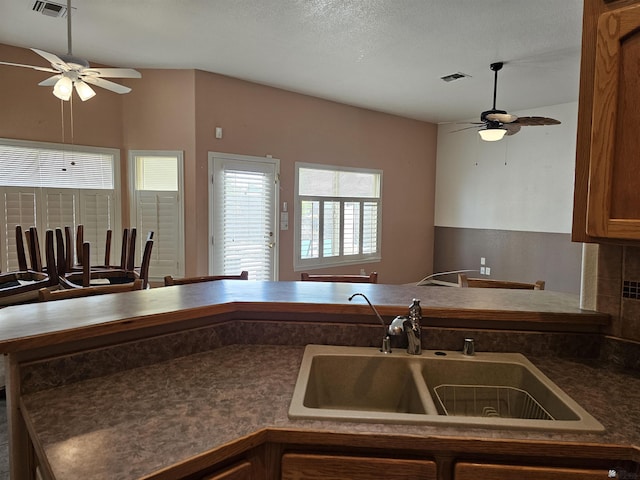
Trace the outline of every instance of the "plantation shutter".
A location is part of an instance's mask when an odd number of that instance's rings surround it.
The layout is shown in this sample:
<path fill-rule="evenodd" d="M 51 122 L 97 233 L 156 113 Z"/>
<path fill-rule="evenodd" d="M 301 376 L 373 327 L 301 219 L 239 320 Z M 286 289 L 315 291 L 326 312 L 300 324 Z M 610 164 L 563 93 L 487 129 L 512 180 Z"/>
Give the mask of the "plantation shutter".
<path fill-rule="evenodd" d="M 36 189 L 22 188 L 13 187 L 3 189 L 2 200 L 4 216 L 3 237 L 4 241 L 2 247 L 2 263 L 8 271 L 14 271 L 18 269 L 16 250 L 15 227 L 20 224 L 23 228 L 23 232 L 32 226 L 36 226 L 37 216 L 37 198 Z M 27 250 L 25 241 L 25 251 Z"/>
<path fill-rule="evenodd" d="M 66 226 L 76 227 L 76 220 L 78 197 L 78 190 L 65 190 L 47 189 L 43 191 L 43 200 L 45 227 L 47 229 L 54 229 L 58 227 L 62 228 Z"/>
<path fill-rule="evenodd" d="M 137 192 L 137 208 L 139 248 L 136 249 L 136 255 L 139 260 L 149 231 L 154 231 L 154 243 L 150 265 L 150 277 L 161 278 L 167 275 L 173 275 L 180 270 L 178 258 L 180 235 L 177 225 L 180 212 L 179 193 L 174 191 L 152 191 L 145 190 Z"/>
<path fill-rule="evenodd" d="M 131 214 L 132 222 L 137 229 L 136 264 L 140 264 L 146 240 L 149 232 L 153 232 L 153 244 L 150 261 L 150 278 L 159 282 L 167 275 L 179 277 L 184 276 L 184 232 L 183 177 L 183 151 L 140 151 L 134 150 L 129 153 L 129 170 L 132 177 L 132 205 Z"/>
<path fill-rule="evenodd" d="M 113 191 L 97 190 L 84 190 L 80 192 L 80 222 L 83 226 L 83 231 L 84 241 L 90 243 L 91 247 L 91 264 L 96 265 L 100 265 L 104 263 L 106 240 L 106 230 L 112 229 L 112 240 L 111 247 L 110 264 L 119 264 L 120 259 L 119 250 L 121 246 L 121 239 L 120 232 L 115 231 L 114 219 L 115 209 L 115 195 Z"/>

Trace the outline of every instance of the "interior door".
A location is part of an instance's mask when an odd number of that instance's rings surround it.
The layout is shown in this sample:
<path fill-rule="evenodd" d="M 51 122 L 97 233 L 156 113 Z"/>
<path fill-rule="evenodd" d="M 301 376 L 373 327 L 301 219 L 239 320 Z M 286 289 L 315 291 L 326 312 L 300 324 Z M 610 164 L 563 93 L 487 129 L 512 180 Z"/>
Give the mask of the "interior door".
<path fill-rule="evenodd" d="M 210 189 L 210 229 L 211 242 L 209 271 L 211 275 L 223 275 L 238 274 L 244 270 L 248 271 L 250 280 L 274 281 L 278 279 L 278 185 L 279 159 L 216 153 L 209 153 L 209 166 L 211 182 Z"/>

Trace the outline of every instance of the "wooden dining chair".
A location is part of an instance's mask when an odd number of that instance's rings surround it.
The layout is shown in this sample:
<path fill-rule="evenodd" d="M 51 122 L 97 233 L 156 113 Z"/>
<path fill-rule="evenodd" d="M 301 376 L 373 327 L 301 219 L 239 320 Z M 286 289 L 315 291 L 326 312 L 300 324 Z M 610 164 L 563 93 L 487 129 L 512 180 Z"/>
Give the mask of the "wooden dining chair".
<path fill-rule="evenodd" d="M 65 289 L 48 287 L 38 289 L 38 298 L 40 302 L 52 301 L 59 300 L 99 295 L 118 293 L 139 290 L 143 287 L 143 279 L 136 279 L 132 282 L 123 284 L 107 285 L 91 286 L 84 288 L 77 288 Z"/>
<path fill-rule="evenodd" d="M 127 256 L 129 245 L 129 229 L 125 228 L 123 232 L 122 249 L 120 263 L 116 265 L 111 263 L 111 257 L 113 233 L 112 229 L 107 229 L 105 236 L 104 259 L 103 263 L 93 264 L 89 265 L 93 270 L 116 269 L 125 269 L 128 261 Z M 65 272 L 67 273 L 83 271 L 84 263 L 82 260 L 84 259 L 83 246 L 78 251 L 77 241 L 74 241 L 72 228 L 69 226 L 65 226 L 64 231 L 64 242 L 65 246 L 64 250 L 65 264 L 66 265 Z M 80 224 L 77 229 L 76 240 L 80 238 L 84 239 L 84 227 Z M 74 257 L 78 257 L 79 261 L 74 261 Z"/>
<path fill-rule="evenodd" d="M 467 274 L 458 274 L 458 286 L 464 288 L 493 288 L 512 289 L 545 290 L 545 281 L 537 281 L 533 283 L 529 283 L 509 281 L 497 280 L 478 278 L 470 278 L 465 275 Z"/>
<path fill-rule="evenodd" d="M 153 242 L 153 238 L 148 238 L 145 244 L 141 266 L 138 268 L 127 269 L 111 268 L 93 268 L 86 262 L 81 272 L 72 272 L 59 279 L 64 288 L 86 288 L 102 282 L 105 284 L 115 284 L 130 283 L 139 278 L 143 281 L 143 289 L 149 288 L 149 272 Z M 83 246 L 83 258 L 90 258 L 90 246 L 89 242 L 85 242 Z"/>
<path fill-rule="evenodd" d="M 54 249 L 54 231 L 48 230 L 45 237 L 45 245 L 47 269 L 43 268 L 39 271 L 27 270 L 0 274 L 0 306 L 32 302 L 38 299 L 38 289 L 45 287 L 55 287 L 58 283 L 58 279 Z"/>
<path fill-rule="evenodd" d="M 164 282 L 165 286 L 180 285 L 212 281 L 225 280 L 227 279 L 232 280 L 248 280 L 248 271 L 243 271 L 238 275 L 225 275 L 203 276 L 180 278 L 174 278 L 170 275 L 164 277 Z"/>
<path fill-rule="evenodd" d="M 378 276 L 377 272 L 373 272 L 368 275 L 334 275 L 314 274 L 310 274 L 306 272 L 301 272 L 301 281 L 330 282 L 362 283 L 370 283 L 377 284 Z"/>

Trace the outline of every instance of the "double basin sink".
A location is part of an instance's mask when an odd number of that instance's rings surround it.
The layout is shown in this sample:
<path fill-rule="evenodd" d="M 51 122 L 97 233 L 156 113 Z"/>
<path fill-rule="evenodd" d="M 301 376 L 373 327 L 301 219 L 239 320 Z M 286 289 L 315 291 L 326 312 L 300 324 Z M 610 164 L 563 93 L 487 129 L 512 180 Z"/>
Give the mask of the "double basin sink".
<path fill-rule="evenodd" d="M 481 427 L 542 429 L 568 431 L 599 432 L 604 430 L 603 426 L 540 371 L 523 355 L 515 353 L 477 353 L 473 356 L 466 356 L 458 351 L 425 351 L 420 355 L 410 355 L 402 350 L 395 350 L 390 354 L 384 354 L 372 347 L 353 347 L 318 345 L 308 345 L 305 350 L 289 411 L 289 417 L 294 418 L 364 422 L 472 426 Z"/>

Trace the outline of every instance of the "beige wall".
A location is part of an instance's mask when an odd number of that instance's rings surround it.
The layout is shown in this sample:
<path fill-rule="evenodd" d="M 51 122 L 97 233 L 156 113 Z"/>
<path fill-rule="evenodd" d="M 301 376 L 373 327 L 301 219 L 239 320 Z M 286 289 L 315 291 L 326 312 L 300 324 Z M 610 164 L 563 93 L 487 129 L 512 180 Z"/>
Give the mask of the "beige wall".
<path fill-rule="evenodd" d="M 379 281 L 385 283 L 404 283 L 418 280 L 432 271 L 436 144 L 437 129 L 435 125 L 353 107 L 210 73 L 190 70 L 142 70 L 143 79 L 124 81 L 134 89 L 132 93 L 122 96 L 99 90 L 96 97 L 86 102 L 74 101 L 75 143 L 123 148 L 123 176 L 126 171 L 126 149 L 184 150 L 185 154 L 186 275 L 205 274 L 208 266 L 207 151 L 262 156 L 270 154 L 281 160 L 281 183 L 280 200 L 288 202 L 293 216 L 294 166 L 296 161 L 383 169 L 383 229 L 381 262 L 330 270 L 339 273 L 357 273 L 362 269 L 379 272 Z M 51 89 L 35 85 L 47 75 L 40 72 L 11 67 L 0 67 L 0 97 L 3 114 L 0 119 L 0 137 L 60 142 L 60 103 L 51 93 Z M 280 232 L 280 280 L 292 280 L 300 277 L 293 269 L 293 217 L 290 217 L 290 230 Z M 43 63 L 30 51 L 0 45 L 0 59 L 18 63 Z M 219 141 L 213 136 L 215 126 L 223 127 L 224 135 Z M 128 207 L 124 201 L 123 219 L 128 219 Z"/>
<path fill-rule="evenodd" d="M 207 167 L 207 151 L 213 151 L 260 156 L 269 154 L 281 160 L 281 182 L 280 201 L 293 206 L 295 161 L 383 169 L 383 259 L 381 263 L 330 269 L 339 273 L 358 273 L 362 267 L 368 272 L 378 270 L 380 282 L 399 283 L 418 280 L 431 271 L 432 264 L 436 137 L 437 130 L 435 125 L 414 121 L 208 73 L 198 71 L 196 75 L 196 125 L 198 172 L 205 172 Z M 290 230 L 280 232 L 280 280 L 299 279 L 299 273 L 293 271 L 293 217 L 290 217 Z M 206 211 L 201 211 L 198 217 L 198 238 L 206 239 Z M 198 189 L 207 192 L 206 175 L 198 175 Z M 216 125 L 223 128 L 223 138 L 218 140 L 213 136 Z M 198 251 L 203 259 L 207 245 L 198 244 Z"/>
<path fill-rule="evenodd" d="M 122 123 L 123 135 L 123 148 L 127 150 L 176 150 L 184 152 L 184 202 L 186 214 L 185 220 L 185 241 L 187 248 L 185 271 L 189 274 L 197 271 L 198 256 L 189 254 L 196 239 L 195 223 L 192 212 L 198 212 L 196 195 L 195 112 L 194 70 L 144 70 L 142 79 L 129 82 L 133 90 L 128 94 L 122 96 L 124 107 Z M 129 219 L 129 212 L 123 212 L 123 219 Z M 123 202 L 128 205 L 128 195 L 123 196 Z"/>

